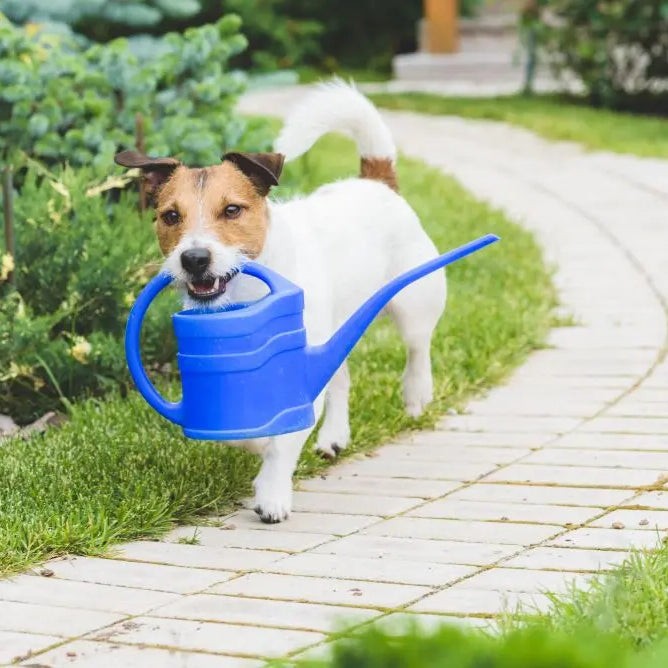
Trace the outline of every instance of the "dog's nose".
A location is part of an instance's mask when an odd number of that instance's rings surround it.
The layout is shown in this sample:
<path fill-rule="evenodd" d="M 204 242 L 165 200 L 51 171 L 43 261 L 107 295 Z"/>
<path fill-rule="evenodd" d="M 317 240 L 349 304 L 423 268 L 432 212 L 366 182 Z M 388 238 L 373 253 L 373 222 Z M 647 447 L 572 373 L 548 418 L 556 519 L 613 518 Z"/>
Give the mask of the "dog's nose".
<path fill-rule="evenodd" d="M 181 263 L 184 269 L 189 272 L 192 276 L 198 277 L 203 275 L 207 270 L 211 262 L 211 252 L 206 248 L 199 247 L 186 250 L 181 253 Z"/>

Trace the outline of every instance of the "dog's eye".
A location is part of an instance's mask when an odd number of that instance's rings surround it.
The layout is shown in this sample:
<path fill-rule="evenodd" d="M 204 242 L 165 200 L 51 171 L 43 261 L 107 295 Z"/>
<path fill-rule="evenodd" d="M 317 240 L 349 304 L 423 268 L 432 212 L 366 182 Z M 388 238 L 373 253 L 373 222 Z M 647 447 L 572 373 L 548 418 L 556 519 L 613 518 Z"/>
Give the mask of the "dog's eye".
<path fill-rule="evenodd" d="M 168 210 L 164 212 L 161 216 L 163 222 L 167 225 L 172 226 L 181 221 L 181 217 L 177 210 Z"/>
<path fill-rule="evenodd" d="M 242 210 L 241 206 L 237 205 L 229 205 L 225 207 L 224 212 L 225 217 L 230 219 L 237 218 L 240 214 Z"/>

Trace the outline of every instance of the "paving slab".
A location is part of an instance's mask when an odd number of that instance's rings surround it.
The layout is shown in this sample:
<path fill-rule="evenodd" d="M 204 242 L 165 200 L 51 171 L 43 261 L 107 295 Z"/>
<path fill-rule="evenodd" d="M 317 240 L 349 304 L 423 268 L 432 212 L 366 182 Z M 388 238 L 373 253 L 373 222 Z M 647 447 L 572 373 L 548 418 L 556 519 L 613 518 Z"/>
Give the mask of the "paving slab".
<path fill-rule="evenodd" d="M 620 529 L 647 530 L 655 532 L 668 530 L 668 511 L 664 510 L 642 510 L 618 509 L 610 512 L 594 521 L 590 522 L 590 526 L 614 529 Z"/>
<path fill-rule="evenodd" d="M 461 585 L 457 585 L 426 597 L 407 609 L 408 611 L 450 614 L 460 614 L 494 616 L 504 613 L 522 612 L 528 614 L 544 611 L 550 606 L 550 601 L 546 596 L 540 593 L 510 592 L 512 591 L 501 592 L 490 589 L 471 589 Z"/>
<path fill-rule="evenodd" d="M 324 638 L 323 634 L 307 631 L 269 628 L 164 618 L 137 617 L 132 620 L 105 629 L 91 636 L 90 639 L 141 645 L 152 645 L 179 650 L 201 651 L 224 654 L 233 654 L 250 657 L 278 657 L 290 652 L 313 645 Z"/>
<path fill-rule="evenodd" d="M 101 668 L 107 666 L 113 666 L 125 668 L 145 668 L 152 665 L 161 668 L 259 668 L 265 665 L 265 661 L 213 654 L 205 654 L 201 652 L 187 652 L 139 646 L 132 646 L 100 641 L 77 640 L 39 655 L 39 665 L 50 668 L 63 668 L 74 665 L 86 668 Z M 35 659 L 31 659 L 20 665 L 28 666 L 35 665 Z"/>
<path fill-rule="evenodd" d="M 310 603 L 267 600 L 227 596 L 223 600 L 219 595 L 207 594 L 199 594 L 188 597 L 153 611 L 152 616 L 174 618 L 233 623 L 328 632 L 335 628 L 342 629 L 368 621 L 380 614 L 376 611 Z"/>
<path fill-rule="evenodd" d="M 89 610 L 7 601 L 0 601 L 0 624 L 3 630 L 32 634 L 68 637 L 75 637 L 96 629 L 112 624 L 123 619 L 125 615 L 117 613 L 108 613 Z"/>
<path fill-rule="evenodd" d="M 517 552 L 519 548 L 515 545 L 488 543 L 476 543 L 460 541 L 440 540 L 357 534 L 344 539 L 323 545 L 316 549 L 316 553 L 365 557 L 380 560 L 391 558 L 402 560 L 410 560 L 416 567 L 421 562 L 486 566 Z"/>
<path fill-rule="evenodd" d="M 129 561 L 83 557 L 49 561 L 48 568 L 53 572 L 55 577 L 60 579 L 111 585 L 185 594 L 194 592 L 230 578 L 234 574 L 225 571 L 185 568 L 160 564 L 147 564 Z"/>
<path fill-rule="evenodd" d="M 410 538 L 425 538 L 437 540 L 453 540 L 476 543 L 489 543 L 519 545 L 527 545 L 541 542 L 560 532 L 561 527 L 550 525 L 470 521 L 431 519 L 408 517 L 398 517 L 362 530 L 364 534 Z"/>
<path fill-rule="evenodd" d="M 324 577 L 332 577 L 394 583 L 409 585 L 441 586 L 453 582 L 471 573 L 474 569 L 466 566 L 391 558 L 366 557 L 329 554 L 310 553 L 292 556 L 275 564 L 272 569 L 278 573 Z"/>
<path fill-rule="evenodd" d="M 579 507 L 559 505 L 510 503 L 486 501 L 468 501 L 447 497 L 443 499 L 424 504 L 406 513 L 407 517 L 436 518 L 458 520 L 469 519 L 502 522 L 547 524 L 565 526 L 579 524 L 600 514 L 601 508 L 583 506 Z"/>
<path fill-rule="evenodd" d="M 125 613 L 129 615 L 140 614 L 160 605 L 166 604 L 178 598 L 177 594 L 147 589 L 137 589 L 125 586 L 114 586 L 32 575 L 21 575 L 0 582 L 0 608 L 5 601 L 11 601 L 97 611 Z"/>
<path fill-rule="evenodd" d="M 257 573 L 247 575 L 230 582 L 215 586 L 210 591 L 214 593 L 268 599 L 306 601 L 338 605 L 347 605 L 359 607 L 396 608 L 429 593 L 431 588 L 423 586 L 404 585 L 349 579 L 344 580 L 330 577 L 318 578 L 284 574 Z M 225 605 L 225 600 L 221 598 L 221 605 Z"/>
<path fill-rule="evenodd" d="M 0 663 L 33 652 L 27 662 L 51 665 L 253 666 L 261 659 L 292 653 L 322 656 L 332 645 L 325 641 L 337 625 L 380 619 L 391 625 L 416 616 L 426 626 L 444 621 L 492 627 L 501 611 L 543 609 L 550 605 L 544 591 L 562 592 L 569 579 L 579 585 L 624 561 L 632 547 L 651 547 L 668 527 L 668 364 L 665 359 L 668 289 L 664 249 L 668 247 L 668 162 L 584 151 L 572 143 L 551 143 L 505 124 L 383 111 L 400 150 L 452 175 L 477 197 L 508 213 L 534 234 L 552 266 L 562 312 L 574 318 L 577 326 L 556 328 L 549 336 L 550 348 L 535 352 L 507 383 L 472 401 L 461 414 L 443 416 L 432 431 L 401 434 L 374 456 L 350 458 L 315 479 L 298 483 L 293 520 L 268 528 L 247 507 L 202 526 L 178 527 L 158 542 L 129 543 L 104 558 L 81 558 L 49 564 L 55 576 L 22 575 L 0 583 Z M 303 92 L 302 88 L 258 92 L 243 99 L 244 109 L 283 114 Z"/>
<path fill-rule="evenodd" d="M 53 636 L 24 633 L 0 630 L 0 662 L 5 663 L 14 662 L 37 654 L 55 644 L 62 641 L 59 637 Z"/>
<path fill-rule="evenodd" d="M 518 569 L 498 567 L 490 569 L 466 579 L 463 584 L 466 588 L 475 589 L 492 590 L 502 592 L 514 592 L 537 593 L 548 592 L 560 594 L 569 591 L 574 585 L 581 587 L 586 585 L 591 578 L 591 576 L 575 572 L 536 570 L 530 569 Z"/>

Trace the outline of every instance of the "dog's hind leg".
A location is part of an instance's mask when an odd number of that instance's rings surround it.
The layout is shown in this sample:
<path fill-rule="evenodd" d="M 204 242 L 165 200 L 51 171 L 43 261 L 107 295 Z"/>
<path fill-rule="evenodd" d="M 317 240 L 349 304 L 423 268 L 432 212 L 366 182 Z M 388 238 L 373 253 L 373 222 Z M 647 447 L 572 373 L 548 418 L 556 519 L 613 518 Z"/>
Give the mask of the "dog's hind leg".
<path fill-rule="evenodd" d="M 271 438 L 267 446 L 262 453 L 263 462 L 260 471 L 254 481 L 255 495 L 253 506 L 255 511 L 264 523 L 275 523 L 288 519 L 292 506 L 293 485 L 292 479 L 302 448 L 313 428 L 286 434 Z M 322 413 L 324 400 L 321 395 L 314 403 L 316 423 Z"/>
<path fill-rule="evenodd" d="M 341 450 L 346 448 L 350 439 L 349 412 L 349 402 L 350 376 L 347 362 L 343 362 L 327 386 L 325 404 L 325 416 L 314 448 L 317 453 L 326 458 L 334 458 Z"/>
<path fill-rule="evenodd" d="M 433 384 L 431 364 L 431 341 L 434 330 L 444 309 L 446 295 L 445 282 L 442 271 L 424 278 L 400 292 L 389 304 L 388 311 L 398 328 L 407 348 L 407 359 L 403 377 L 403 396 L 406 412 L 413 417 L 420 416 L 433 397 Z"/>

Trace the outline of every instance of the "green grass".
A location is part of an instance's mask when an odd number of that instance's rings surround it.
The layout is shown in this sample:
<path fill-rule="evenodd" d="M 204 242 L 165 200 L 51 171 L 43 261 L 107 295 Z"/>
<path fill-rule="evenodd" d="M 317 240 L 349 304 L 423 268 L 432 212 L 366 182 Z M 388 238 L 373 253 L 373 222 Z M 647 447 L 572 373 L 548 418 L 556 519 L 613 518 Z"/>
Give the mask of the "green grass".
<path fill-rule="evenodd" d="M 470 98 L 448 97 L 423 93 L 406 93 L 402 94 L 376 94 L 370 96 L 377 105 L 390 109 L 413 111 L 431 114 L 460 116 L 469 118 L 502 121 L 523 127 L 551 140 L 575 141 L 590 149 L 633 154 L 641 156 L 668 158 L 668 119 L 591 108 L 577 102 L 552 96 L 537 96 L 533 97 L 515 96 L 491 98 Z"/>
<path fill-rule="evenodd" d="M 215 443 L 187 441 L 176 427 L 155 414 L 136 393 L 86 401 L 74 406 L 69 424 L 26 441 L 14 440 L 0 446 L 0 572 L 8 574 L 45 558 L 64 553 L 101 554 L 114 542 L 163 533 L 175 522 L 193 520 L 196 515 L 229 511 L 242 496 L 249 493 L 259 460 L 243 451 Z M 449 304 L 434 341 L 435 401 L 426 415 L 416 422 L 404 415 L 399 384 L 405 355 L 397 334 L 387 321 L 376 322 L 350 358 L 353 387 L 351 398 L 353 442 L 348 453 L 371 448 L 402 430 L 433 425 L 438 415 L 481 389 L 500 380 L 534 348 L 540 345 L 548 328 L 554 297 L 549 277 L 532 236 L 468 194 L 456 182 L 417 162 L 401 160 L 399 170 L 400 186 L 440 249 L 446 250 L 490 231 L 500 234 L 502 242 L 453 266 L 449 271 Z M 336 178 L 357 173 L 358 159 L 351 144 L 340 138 L 324 138 L 306 157 L 288 169 L 285 192 L 299 188 L 306 190 Z M 326 465 L 307 448 L 297 473 L 309 476 Z M 171 395 L 178 390 L 172 382 Z"/>
<path fill-rule="evenodd" d="M 546 627 L 557 632 L 572 633 L 585 628 L 601 633 L 613 635 L 633 646 L 651 646 L 668 635 L 668 545 L 664 544 L 660 549 L 634 552 L 622 565 L 610 572 L 594 579 L 587 589 L 574 589 L 565 596 L 554 597 L 554 606 L 548 615 L 543 615 L 530 619 L 530 625 Z"/>

